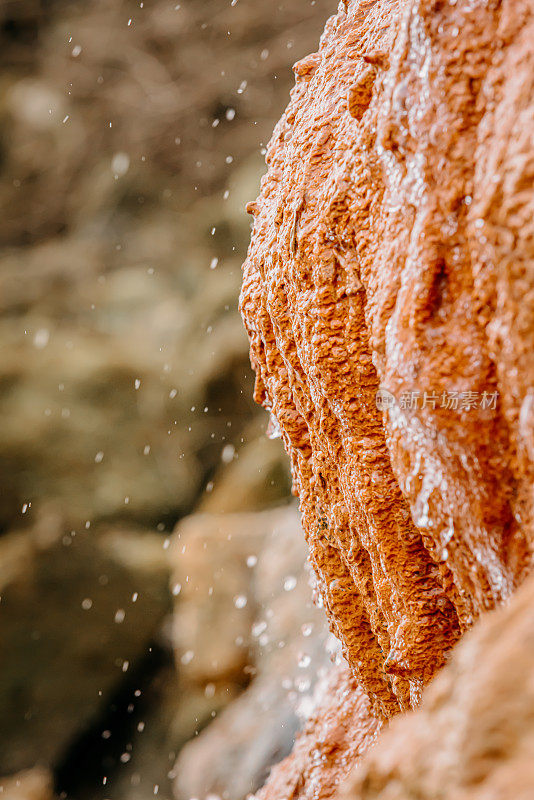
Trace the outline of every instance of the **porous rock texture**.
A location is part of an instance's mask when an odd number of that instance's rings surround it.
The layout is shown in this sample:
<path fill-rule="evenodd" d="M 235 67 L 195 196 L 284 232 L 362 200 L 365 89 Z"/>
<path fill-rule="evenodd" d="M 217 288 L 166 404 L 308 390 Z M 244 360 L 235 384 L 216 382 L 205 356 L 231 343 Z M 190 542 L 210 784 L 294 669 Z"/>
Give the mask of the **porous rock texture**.
<path fill-rule="evenodd" d="M 440 800 L 530 800 L 534 783 L 534 683 L 531 676 L 534 659 L 534 580 L 531 576 L 512 599 L 509 606 L 487 615 L 455 648 L 450 661 L 424 692 L 418 711 L 397 716 L 381 734 L 372 748 L 358 761 L 358 757 L 374 741 L 369 739 L 372 717 L 368 716 L 356 689 L 345 695 L 328 690 L 291 756 L 275 768 L 269 781 L 257 800 L 328 800 Z M 355 720 L 350 713 L 359 706 L 359 713 Z M 336 680 L 342 683 L 345 678 L 341 670 Z M 356 765 L 347 778 L 351 765 Z"/>
<path fill-rule="evenodd" d="M 508 607 L 488 615 L 459 645 L 448 664 L 424 694 L 423 701 L 416 713 L 395 719 L 342 787 L 336 797 L 340 800 L 403 800 L 410 798 L 428 800 L 530 800 L 534 783 L 534 682 L 532 678 L 532 666 L 534 662 L 534 581 L 530 577 Z"/>
<path fill-rule="evenodd" d="M 295 65 L 296 81 L 288 108 L 276 128 L 267 153 L 268 170 L 258 199 L 247 207 L 254 216 L 253 236 L 244 270 L 241 308 L 251 343 L 251 360 L 256 372 L 255 399 L 271 410 L 291 459 L 295 492 L 299 495 L 310 553 L 331 627 L 342 642 L 346 659 L 379 719 L 418 706 L 423 686 L 444 663 L 448 650 L 482 613 L 507 600 L 529 570 L 533 530 L 534 424 L 534 145 L 534 4 L 526 0 L 348 0 L 328 22 L 318 51 Z"/>

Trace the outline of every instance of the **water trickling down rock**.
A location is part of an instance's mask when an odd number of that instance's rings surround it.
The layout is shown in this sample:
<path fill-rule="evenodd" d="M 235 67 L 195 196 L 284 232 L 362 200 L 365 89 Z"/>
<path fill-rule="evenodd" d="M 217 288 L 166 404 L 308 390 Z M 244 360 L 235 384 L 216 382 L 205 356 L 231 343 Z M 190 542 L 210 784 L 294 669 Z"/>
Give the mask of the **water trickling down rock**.
<path fill-rule="evenodd" d="M 534 22 L 532 2 L 467 0 L 445 3 L 428 0 L 354 0 L 342 3 L 327 25 L 318 51 L 295 65 L 296 81 L 289 104 L 270 141 L 260 195 L 248 208 L 255 221 L 244 273 L 240 306 L 251 343 L 251 360 L 256 373 L 255 398 L 276 417 L 292 466 L 294 490 L 299 496 L 311 559 L 332 631 L 340 638 L 346 659 L 380 719 L 418 705 L 423 687 L 444 663 L 448 651 L 481 614 L 508 599 L 530 568 L 533 525 L 532 391 L 534 386 L 533 147 Z"/>

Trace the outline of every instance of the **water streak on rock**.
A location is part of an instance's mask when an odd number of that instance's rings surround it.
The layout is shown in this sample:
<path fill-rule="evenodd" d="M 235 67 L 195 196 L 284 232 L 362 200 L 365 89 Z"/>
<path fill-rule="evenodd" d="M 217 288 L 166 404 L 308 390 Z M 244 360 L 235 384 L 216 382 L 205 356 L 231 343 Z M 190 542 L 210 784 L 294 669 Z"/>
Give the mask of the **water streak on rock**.
<path fill-rule="evenodd" d="M 532 101 L 534 44 L 532 3 L 468 0 L 442 4 L 432 0 L 352 0 L 328 21 L 318 53 L 295 66 L 296 82 L 288 108 L 276 128 L 267 152 L 268 169 L 255 208 L 253 236 L 244 270 L 241 309 L 251 342 L 251 359 L 256 372 L 255 397 L 276 415 L 292 465 L 294 490 L 299 495 L 310 555 L 332 631 L 340 638 L 347 661 L 370 698 L 374 714 L 383 718 L 418 704 L 423 686 L 444 662 L 445 654 L 480 614 L 507 599 L 529 569 L 533 508 L 532 388 L 534 384 L 533 209 Z"/>

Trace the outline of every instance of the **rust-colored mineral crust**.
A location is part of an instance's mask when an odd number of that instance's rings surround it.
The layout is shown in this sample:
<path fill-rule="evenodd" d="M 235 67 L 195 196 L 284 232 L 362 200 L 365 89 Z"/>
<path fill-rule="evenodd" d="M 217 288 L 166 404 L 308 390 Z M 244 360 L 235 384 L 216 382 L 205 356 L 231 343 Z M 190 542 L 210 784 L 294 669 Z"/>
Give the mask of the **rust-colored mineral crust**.
<path fill-rule="evenodd" d="M 290 457 L 312 561 L 332 628 L 342 642 L 346 658 L 380 718 L 417 705 L 423 686 L 444 662 L 445 653 L 480 614 L 506 599 L 528 571 L 533 528 L 534 466 L 534 4 L 528 0 L 352 0 L 329 20 L 318 52 L 295 64 L 296 82 L 289 105 L 271 140 L 260 197 L 248 207 L 255 217 L 251 247 L 245 264 L 241 306 L 251 343 L 251 359 L 257 375 L 256 396 L 275 416 Z"/>
<path fill-rule="evenodd" d="M 452 652 L 450 661 L 424 692 L 421 705 L 416 712 L 398 716 L 381 733 L 373 747 L 369 735 L 374 732 L 357 688 L 345 693 L 328 688 L 322 703 L 309 721 L 291 756 L 275 768 L 267 785 L 258 795 L 258 800 L 390 800 L 532 800 L 534 784 L 534 682 L 532 675 L 534 660 L 534 577 L 529 577 L 507 607 L 485 616 Z M 342 671 L 336 675 L 333 687 L 342 686 L 346 676 Z"/>
<path fill-rule="evenodd" d="M 534 659 L 534 580 L 530 577 L 513 598 L 509 606 L 485 617 L 454 650 L 450 662 L 425 692 L 418 712 L 394 719 L 336 794 L 336 800 L 454 800 L 532 800 L 534 784 L 534 682 L 532 678 Z M 270 794 L 264 800 L 280 800 L 291 795 Z M 313 798 L 328 797 L 328 784 L 325 784 L 326 794 L 317 793 Z"/>

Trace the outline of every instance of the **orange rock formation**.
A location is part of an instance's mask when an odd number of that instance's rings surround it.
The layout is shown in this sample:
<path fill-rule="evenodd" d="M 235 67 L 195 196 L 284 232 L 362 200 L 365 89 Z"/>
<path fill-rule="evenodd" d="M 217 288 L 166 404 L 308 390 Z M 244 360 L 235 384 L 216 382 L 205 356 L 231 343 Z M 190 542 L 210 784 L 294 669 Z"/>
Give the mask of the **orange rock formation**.
<path fill-rule="evenodd" d="M 332 629 L 341 640 L 347 660 L 380 719 L 417 705 L 424 685 L 444 662 L 447 651 L 482 612 L 507 599 L 530 567 L 534 495 L 534 147 L 534 3 L 526 0 L 354 0 L 342 3 L 327 25 L 318 51 L 295 65 L 296 81 L 290 103 L 271 140 L 260 197 L 247 208 L 254 216 L 254 230 L 244 273 L 241 307 L 251 343 L 251 359 L 256 372 L 256 399 L 274 415 L 289 454 L 313 564 Z"/>
<path fill-rule="evenodd" d="M 335 796 L 339 800 L 404 800 L 408 798 L 430 800 L 531 800 L 534 783 L 534 683 L 531 676 L 534 659 L 534 580 L 529 578 L 506 608 L 487 616 L 465 638 L 454 651 L 450 662 L 429 687 L 417 712 L 395 719 Z"/>
<path fill-rule="evenodd" d="M 453 651 L 451 660 L 424 693 L 422 702 L 416 713 L 397 716 L 381 734 L 374 746 L 365 754 L 380 726 L 369 714 L 369 705 L 362 702 L 361 689 L 350 686 L 350 678 L 341 670 L 333 679 L 322 701 L 297 743 L 291 756 L 275 768 L 267 785 L 258 795 L 258 800 L 406 800 L 531 800 L 534 783 L 534 682 L 531 677 L 534 660 L 534 578 L 529 578 L 507 607 L 486 616 Z"/>

